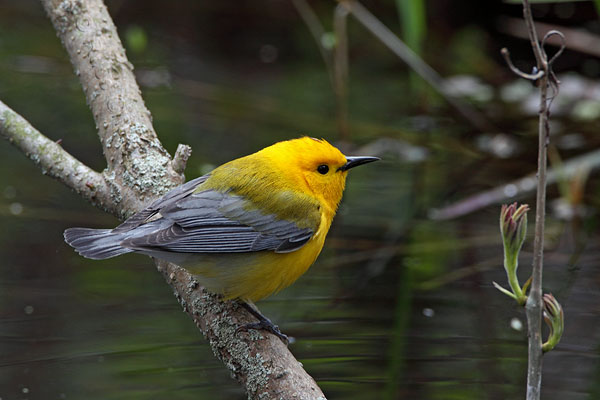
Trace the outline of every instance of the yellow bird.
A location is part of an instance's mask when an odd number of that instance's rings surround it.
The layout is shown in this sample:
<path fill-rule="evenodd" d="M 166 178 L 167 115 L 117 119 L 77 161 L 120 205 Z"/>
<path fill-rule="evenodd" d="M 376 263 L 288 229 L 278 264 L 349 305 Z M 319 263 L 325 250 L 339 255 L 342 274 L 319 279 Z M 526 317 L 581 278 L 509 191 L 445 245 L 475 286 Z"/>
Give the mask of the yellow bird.
<path fill-rule="evenodd" d="M 190 181 L 174 189 L 113 229 L 68 228 L 64 233 L 65 240 L 82 256 L 93 259 L 105 259 L 132 251 L 172 262 L 185 268 L 208 290 L 222 295 L 226 299 L 240 299 L 245 307 L 261 321 L 256 324 L 250 324 L 240 329 L 267 329 L 283 339 L 288 339 L 270 321 L 247 303 L 262 299 L 290 285 L 312 265 L 323 248 L 324 241 L 343 194 L 348 170 L 353 167 L 378 160 L 378 157 L 347 157 L 325 140 L 304 137 L 277 143 L 252 154 L 221 165 L 208 174 Z"/>

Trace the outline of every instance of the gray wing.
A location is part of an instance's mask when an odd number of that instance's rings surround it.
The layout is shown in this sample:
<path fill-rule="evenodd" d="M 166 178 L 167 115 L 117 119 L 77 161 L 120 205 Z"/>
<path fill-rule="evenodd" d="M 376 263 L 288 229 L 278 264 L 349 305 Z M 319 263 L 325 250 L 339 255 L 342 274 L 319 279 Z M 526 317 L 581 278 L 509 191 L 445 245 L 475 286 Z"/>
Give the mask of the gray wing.
<path fill-rule="evenodd" d="M 137 250 L 156 250 L 186 253 L 236 253 L 269 250 L 281 253 L 291 252 L 300 248 L 309 241 L 318 227 L 310 228 L 302 228 L 292 221 L 282 220 L 273 215 L 264 213 L 258 210 L 249 210 L 249 201 L 240 196 L 211 190 L 195 193 L 182 193 L 155 205 L 155 212 L 150 217 L 150 222 L 139 225 L 139 236 L 134 232 L 130 237 L 122 242 L 122 246 Z"/>
<path fill-rule="evenodd" d="M 210 174 L 205 175 L 191 180 L 175 188 L 168 192 L 162 197 L 156 200 L 147 207 L 132 216 L 111 231 L 117 233 L 120 233 L 130 231 L 139 226 L 145 223 L 155 215 L 163 208 L 171 205 L 191 194 L 197 187 L 199 185 L 203 183 L 209 178 Z"/>

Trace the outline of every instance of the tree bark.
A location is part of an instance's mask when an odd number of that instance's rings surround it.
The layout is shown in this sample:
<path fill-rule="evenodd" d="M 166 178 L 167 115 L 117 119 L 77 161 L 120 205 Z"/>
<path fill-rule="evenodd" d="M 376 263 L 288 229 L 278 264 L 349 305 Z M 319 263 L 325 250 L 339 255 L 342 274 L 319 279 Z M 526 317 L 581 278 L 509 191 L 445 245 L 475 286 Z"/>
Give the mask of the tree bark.
<path fill-rule="evenodd" d="M 15 112 L 0 102 L 0 134 L 15 145 L 47 173 L 70 187 L 87 200 L 122 219 L 139 210 L 146 204 L 184 181 L 183 172 L 190 148 L 181 144 L 172 160 L 160 142 L 152 126 L 151 114 L 145 106 L 133 73 L 133 65 L 128 61 L 114 25 L 102 0 L 41 0 L 44 7 L 69 55 L 95 120 L 107 165 L 102 173 L 94 171 L 68 154 L 60 145 L 48 139 Z M 215 354 L 231 372 L 233 377 L 243 384 L 250 399 L 292 398 L 297 399 L 325 399 L 324 395 L 313 379 L 303 369 L 280 339 L 270 334 L 251 330 L 236 335 L 236 328 L 245 323 L 252 322 L 252 317 L 235 302 L 223 302 L 215 295 L 204 290 L 187 271 L 173 264 L 155 259 L 158 268 L 173 289 L 175 296 L 209 342 Z"/>
<path fill-rule="evenodd" d="M 103 172 L 105 180 L 110 187 L 113 202 L 118 205 L 119 217 L 123 218 L 139 209 L 150 200 L 183 182 L 183 176 L 174 171 L 170 157 L 159 141 L 152 125 L 151 114 L 145 106 L 133 72 L 133 66 L 128 60 L 112 20 L 101 0 L 41 0 L 43 5 L 69 57 L 82 86 L 88 105 L 92 111 L 107 164 L 107 169 Z"/>
<path fill-rule="evenodd" d="M 110 196 L 111 190 L 101 174 L 91 169 L 66 152 L 61 146 L 43 135 L 21 116 L 0 101 L 0 135 L 20 150 L 41 169 L 42 173 L 55 178 L 74 190 L 79 195 L 96 206 L 114 214 L 118 214 L 118 209 Z"/>

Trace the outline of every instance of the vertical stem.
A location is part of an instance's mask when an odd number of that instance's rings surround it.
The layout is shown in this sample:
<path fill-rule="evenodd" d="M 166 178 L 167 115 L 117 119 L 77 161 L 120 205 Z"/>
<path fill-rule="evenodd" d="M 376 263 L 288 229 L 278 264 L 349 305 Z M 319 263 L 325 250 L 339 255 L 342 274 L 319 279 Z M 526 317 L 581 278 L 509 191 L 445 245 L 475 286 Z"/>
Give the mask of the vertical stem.
<path fill-rule="evenodd" d="M 530 41 L 537 64 L 538 69 L 541 69 L 542 65 L 545 60 L 537 35 L 535 28 L 530 5 L 528 0 L 523 0 L 523 11 L 524 19 L 526 23 L 528 30 Z"/>
<path fill-rule="evenodd" d="M 540 396 L 542 372 L 542 347 L 541 330 L 542 286 L 543 255 L 546 185 L 547 141 L 548 130 L 546 105 L 547 95 L 547 79 L 545 75 L 541 82 L 542 86 L 540 99 L 541 103 L 539 122 L 538 179 L 536 206 L 536 214 L 534 248 L 532 275 L 532 282 L 526 306 L 526 312 L 528 323 L 528 334 L 529 338 L 528 357 L 527 400 L 538 400 Z"/>
<path fill-rule="evenodd" d="M 347 86 L 348 88 L 348 50 L 347 27 L 347 18 L 349 11 L 343 5 L 338 4 L 335 9 L 333 21 L 336 40 L 334 56 L 334 89 L 336 97 L 338 132 L 342 140 L 349 140 L 348 111 Z"/>
<path fill-rule="evenodd" d="M 426 21 L 425 0 L 396 0 L 396 7 L 399 15 L 400 25 L 402 32 L 402 38 L 409 47 L 419 55 L 423 55 L 423 45 L 426 34 L 427 25 Z M 414 71 L 409 71 L 409 87 L 414 94 L 420 97 L 425 97 L 427 88 L 419 78 Z"/>
<path fill-rule="evenodd" d="M 528 335 L 529 339 L 528 350 L 527 400 L 536 400 L 540 398 L 542 371 L 542 341 L 541 334 L 542 328 L 541 323 L 542 311 L 542 279 L 545 211 L 546 187 L 547 147 L 549 135 L 547 92 L 549 81 L 549 67 L 545 54 L 541 49 L 533 23 L 530 6 L 528 0 L 523 0 L 523 14 L 527 25 L 534 54 L 536 58 L 538 69 L 545 73 L 540 80 L 540 102 L 539 119 L 537 191 L 534 248 L 531 289 L 526 304 L 526 313 L 528 324 Z"/>

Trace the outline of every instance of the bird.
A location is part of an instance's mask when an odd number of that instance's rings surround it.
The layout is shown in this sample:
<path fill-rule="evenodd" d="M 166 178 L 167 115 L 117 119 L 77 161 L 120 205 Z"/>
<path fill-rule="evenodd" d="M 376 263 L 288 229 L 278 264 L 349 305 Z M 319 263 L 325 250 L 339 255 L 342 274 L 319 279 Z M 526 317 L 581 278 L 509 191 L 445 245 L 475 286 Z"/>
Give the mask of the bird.
<path fill-rule="evenodd" d="M 325 239 L 342 198 L 348 171 L 354 167 L 379 160 L 370 156 L 347 156 L 324 139 L 304 137 L 278 142 L 257 152 L 223 164 L 205 175 L 191 180 L 173 189 L 113 229 L 69 228 L 64 231 L 65 241 L 84 257 L 96 260 L 109 258 L 128 253 L 138 253 L 175 263 L 188 271 L 209 291 L 221 295 L 224 300 L 237 299 L 260 322 L 243 325 L 237 330 L 262 329 L 273 333 L 287 343 L 287 337 L 266 317 L 250 305 L 292 284 L 315 262 L 324 245 Z"/>

